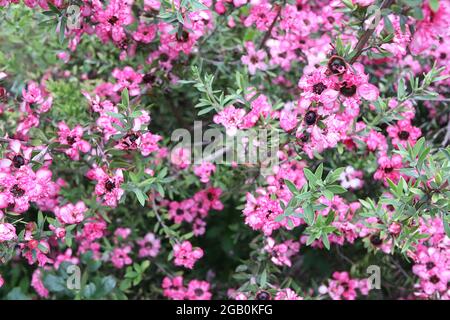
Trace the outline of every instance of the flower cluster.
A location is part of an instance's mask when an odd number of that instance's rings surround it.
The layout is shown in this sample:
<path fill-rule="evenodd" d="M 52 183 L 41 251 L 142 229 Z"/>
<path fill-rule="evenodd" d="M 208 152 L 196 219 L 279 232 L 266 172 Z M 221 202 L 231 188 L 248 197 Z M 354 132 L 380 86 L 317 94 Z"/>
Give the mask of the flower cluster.
<path fill-rule="evenodd" d="M 450 201 L 450 129 L 447 104 L 450 94 L 450 5 L 448 1 L 393 1 L 370 0 L 336 1 L 201 0 L 185 1 L 80 0 L 76 4 L 79 11 L 76 21 L 68 20 L 70 0 L 0 0 L 1 11 L 8 17 L 21 17 L 16 27 L 11 19 L 0 19 L 0 36 L 6 52 L 0 56 L 0 297 L 59 299 L 141 298 L 145 299 L 202 300 L 226 298 L 240 300 L 291 300 L 314 299 L 353 300 L 359 298 L 450 299 Z M 373 287 L 365 270 L 375 263 L 383 270 L 382 290 Z M 65 290 L 69 274 L 82 268 L 82 290 Z M 367 19 L 375 7 L 381 19 Z M 37 26 L 58 32 L 51 33 L 34 32 Z"/>

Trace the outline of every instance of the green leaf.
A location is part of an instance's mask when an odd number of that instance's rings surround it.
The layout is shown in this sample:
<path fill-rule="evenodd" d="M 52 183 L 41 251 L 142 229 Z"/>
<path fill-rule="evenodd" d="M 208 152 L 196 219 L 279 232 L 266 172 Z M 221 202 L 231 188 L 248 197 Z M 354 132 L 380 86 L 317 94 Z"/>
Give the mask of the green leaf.
<path fill-rule="evenodd" d="M 412 15 L 415 19 L 419 20 L 423 20 L 424 19 L 424 15 L 422 9 L 419 7 L 414 7 L 412 13 Z"/>
<path fill-rule="evenodd" d="M 89 283 L 83 288 L 82 293 L 84 297 L 89 299 L 90 298 L 94 296 L 96 289 L 96 287 L 94 283 Z"/>
<path fill-rule="evenodd" d="M 330 225 L 334 220 L 335 216 L 335 212 L 334 211 L 330 211 L 327 216 L 326 219 L 325 223 L 326 225 Z"/>
<path fill-rule="evenodd" d="M 397 92 L 397 97 L 399 101 L 403 101 L 403 100 L 405 96 L 405 88 L 406 88 L 405 84 L 405 80 L 402 78 L 398 81 Z"/>
<path fill-rule="evenodd" d="M 448 219 L 449 220 L 448 216 L 446 216 L 444 215 L 442 219 L 443 219 L 444 229 L 446 233 L 447 236 L 450 237 L 450 228 L 449 223 Z"/>
<path fill-rule="evenodd" d="M 144 208 L 147 198 L 148 200 L 148 196 L 142 192 L 142 190 L 136 188 L 132 190 L 135 193 L 138 200 L 142 207 L 143 206 Z"/>
<path fill-rule="evenodd" d="M 325 180 L 328 183 L 332 183 L 339 179 L 340 176 L 345 169 L 346 168 L 342 167 L 329 172 Z"/>
<path fill-rule="evenodd" d="M 67 21 L 65 17 L 62 17 L 60 21 L 59 30 L 59 35 L 58 39 L 60 44 L 63 44 L 64 42 L 65 37 L 66 23 Z"/>
<path fill-rule="evenodd" d="M 292 182 L 288 180 L 284 180 L 284 181 L 286 185 L 293 195 L 294 195 L 298 194 L 298 190 L 296 186 Z"/>
<path fill-rule="evenodd" d="M 317 180 L 317 179 L 313 172 L 307 168 L 304 168 L 303 170 L 305 175 L 307 179 L 310 184 L 311 185 L 315 185 Z"/>
<path fill-rule="evenodd" d="M 322 191 L 324 192 L 323 193 L 325 197 L 329 200 L 332 200 L 334 195 L 333 192 L 329 191 L 331 190 L 326 189 Z"/>
<path fill-rule="evenodd" d="M 394 28 L 391 21 L 390 20 L 388 16 L 384 16 L 383 18 L 384 22 L 384 27 L 388 33 L 392 34 L 393 32 L 394 34 Z"/>
<path fill-rule="evenodd" d="M 15 287 L 6 295 L 6 299 L 9 300 L 31 300 L 31 298 L 23 293 L 20 287 Z"/>
<path fill-rule="evenodd" d="M 329 250 L 330 248 L 330 243 L 328 237 L 328 235 L 326 234 L 322 234 L 322 241 L 326 249 Z"/>
<path fill-rule="evenodd" d="M 266 286 L 267 280 L 267 272 L 265 268 L 261 275 L 260 280 L 260 284 L 261 288 L 264 288 Z"/>
<path fill-rule="evenodd" d="M 341 194 L 346 192 L 347 190 L 343 187 L 339 185 L 329 185 L 331 186 L 327 186 L 327 189 L 333 193 L 336 194 Z"/>
<path fill-rule="evenodd" d="M 314 222 L 314 211 L 311 205 L 307 205 L 304 209 L 304 213 L 305 221 L 310 225 L 312 225 Z"/>
<path fill-rule="evenodd" d="M 65 290 L 66 288 L 66 284 L 64 280 L 60 277 L 58 277 L 52 274 L 49 274 L 44 277 L 43 281 L 44 285 L 49 291 L 54 292 L 61 292 Z"/>
<path fill-rule="evenodd" d="M 112 276 L 107 276 L 103 278 L 102 277 L 101 283 L 102 287 L 102 293 L 105 295 L 109 294 L 116 286 L 117 283 L 115 278 Z"/>
<path fill-rule="evenodd" d="M 129 95 L 128 90 L 126 87 L 123 91 L 122 89 L 121 96 L 121 102 L 123 106 L 128 107 L 129 107 Z"/>
<path fill-rule="evenodd" d="M 439 0 L 429 0 L 429 5 L 432 11 L 436 13 L 439 9 Z"/>

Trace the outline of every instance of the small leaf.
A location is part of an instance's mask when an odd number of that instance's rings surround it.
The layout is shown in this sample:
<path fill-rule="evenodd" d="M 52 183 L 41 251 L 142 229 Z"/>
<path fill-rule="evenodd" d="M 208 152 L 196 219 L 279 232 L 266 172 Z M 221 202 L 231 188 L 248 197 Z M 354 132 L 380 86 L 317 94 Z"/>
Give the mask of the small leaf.
<path fill-rule="evenodd" d="M 138 200 L 141 205 L 141 206 L 145 206 L 146 200 L 148 199 L 147 195 L 145 195 L 142 191 L 142 190 L 136 188 L 132 190 L 135 193 Z"/>
<path fill-rule="evenodd" d="M 122 89 L 121 96 L 121 102 L 123 106 L 128 107 L 129 107 L 129 95 L 128 90 L 126 87 L 123 91 Z"/>
<path fill-rule="evenodd" d="M 429 0 L 429 5 L 432 11 L 436 13 L 439 9 L 439 0 Z"/>
<path fill-rule="evenodd" d="M 288 180 L 284 180 L 284 181 L 286 185 L 293 195 L 294 195 L 298 194 L 298 190 L 294 184 L 293 182 L 292 184 L 292 182 Z"/>
<path fill-rule="evenodd" d="M 307 168 L 304 168 L 303 170 L 305 175 L 307 179 L 310 184 L 315 185 L 315 184 L 317 180 L 317 179 L 313 172 Z"/>
<path fill-rule="evenodd" d="M 265 268 L 261 275 L 260 280 L 260 284 L 261 288 L 264 288 L 267 282 L 267 272 Z"/>
<path fill-rule="evenodd" d="M 446 233 L 447 236 L 450 237 L 450 228 L 448 216 L 445 216 L 444 214 L 443 219 L 444 229 Z"/>
<path fill-rule="evenodd" d="M 326 234 L 322 234 L 322 241 L 326 249 L 329 250 L 330 248 L 330 243 L 328 237 L 328 235 Z"/>

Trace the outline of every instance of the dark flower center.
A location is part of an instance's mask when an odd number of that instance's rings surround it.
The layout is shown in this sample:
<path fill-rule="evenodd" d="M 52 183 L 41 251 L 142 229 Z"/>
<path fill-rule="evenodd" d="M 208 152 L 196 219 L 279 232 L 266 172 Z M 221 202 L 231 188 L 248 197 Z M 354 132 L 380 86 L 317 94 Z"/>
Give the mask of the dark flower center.
<path fill-rule="evenodd" d="M 180 216 L 184 214 L 184 211 L 182 209 L 178 208 L 176 211 L 176 215 Z"/>
<path fill-rule="evenodd" d="M 152 83 L 154 82 L 156 78 L 153 74 L 149 73 L 148 73 L 144 75 L 143 79 L 144 83 Z"/>
<path fill-rule="evenodd" d="M 76 141 L 76 138 L 72 136 L 68 136 L 67 139 L 66 139 L 69 145 L 73 145 Z"/>
<path fill-rule="evenodd" d="M 198 288 L 194 290 L 195 295 L 198 297 L 203 295 L 204 291 L 202 289 Z"/>
<path fill-rule="evenodd" d="M 384 167 L 384 172 L 387 173 L 391 173 L 393 170 L 393 168 L 391 167 L 386 167 L 385 169 Z"/>
<path fill-rule="evenodd" d="M 258 16 L 258 18 L 263 19 L 267 18 L 265 17 L 267 16 L 263 13 L 259 13 Z"/>
<path fill-rule="evenodd" d="M 440 59 L 444 60 L 445 58 L 446 60 L 447 54 L 443 52 L 443 53 L 440 54 Z"/>
<path fill-rule="evenodd" d="M 111 25 L 113 25 L 119 20 L 116 16 L 112 16 L 108 21 Z"/>
<path fill-rule="evenodd" d="M 257 56 L 253 55 L 254 56 L 251 56 L 250 60 L 252 64 L 255 64 L 259 62 L 259 60 Z"/>
<path fill-rule="evenodd" d="M 12 161 L 15 168 L 19 168 L 23 165 L 25 164 L 25 158 L 24 160 L 23 156 L 19 155 L 16 155 L 14 156 Z"/>
<path fill-rule="evenodd" d="M 435 267 L 435 264 L 432 262 L 427 262 L 426 265 L 427 270 L 430 270 Z"/>
<path fill-rule="evenodd" d="M 393 205 L 391 204 L 390 203 L 387 207 L 388 210 L 390 211 L 394 211 L 395 209 Z"/>
<path fill-rule="evenodd" d="M 334 56 L 329 60 L 328 65 L 329 70 L 334 74 L 341 74 L 345 72 L 347 68 L 345 60 L 343 58 L 336 56 Z"/>
<path fill-rule="evenodd" d="M 381 238 L 377 235 L 374 235 L 370 237 L 370 241 L 374 246 L 378 246 L 382 244 L 382 242 Z"/>
<path fill-rule="evenodd" d="M 266 291 L 262 291 L 258 292 L 256 296 L 256 300 L 269 300 L 271 299 L 271 295 Z"/>
<path fill-rule="evenodd" d="M 109 180 L 107 182 L 106 180 L 105 186 L 106 190 L 110 192 L 111 191 L 115 188 L 115 183 L 113 181 Z"/>
<path fill-rule="evenodd" d="M 402 131 L 398 133 L 398 135 L 399 139 L 403 140 L 407 140 L 408 139 L 410 134 L 408 134 L 410 133 L 406 131 Z"/>
<path fill-rule="evenodd" d="M 304 143 L 305 143 L 309 141 L 310 135 L 308 132 L 304 132 L 301 138 L 299 139 Z"/>
<path fill-rule="evenodd" d="M 177 41 L 182 42 L 187 42 L 189 38 L 189 33 L 185 30 L 184 29 L 181 33 L 177 33 L 176 36 Z"/>
<path fill-rule="evenodd" d="M 169 56 L 167 54 L 163 53 L 159 56 L 159 57 L 162 62 L 167 62 L 169 60 Z"/>
<path fill-rule="evenodd" d="M 328 22 L 331 23 L 331 24 L 335 22 L 335 18 L 331 16 L 327 17 Z"/>
<path fill-rule="evenodd" d="M 17 198 L 21 197 L 25 194 L 25 190 L 21 189 L 16 183 L 11 189 L 10 191 L 13 196 Z"/>
<path fill-rule="evenodd" d="M 355 85 L 349 86 L 348 87 L 346 82 L 344 82 L 342 88 L 341 86 L 340 91 L 344 96 L 348 97 L 352 97 L 356 92 L 356 88 L 357 89 Z"/>
<path fill-rule="evenodd" d="M 434 275 L 430 278 L 430 282 L 434 284 L 438 283 L 440 280 L 438 276 Z"/>
<path fill-rule="evenodd" d="M 327 90 L 327 86 L 325 85 L 321 82 L 320 83 L 314 84 L 313 87 L 313 91 L 314 93 L 320 95 L 326 88 Z"/>
<path fill-rule="evenodd" d="M 305 116 L 305 118 L 304 118 L 307 125 L 312 125 L 316 122 L 317 118 L 317 114 L 313 111 L 308 111 Z"/>

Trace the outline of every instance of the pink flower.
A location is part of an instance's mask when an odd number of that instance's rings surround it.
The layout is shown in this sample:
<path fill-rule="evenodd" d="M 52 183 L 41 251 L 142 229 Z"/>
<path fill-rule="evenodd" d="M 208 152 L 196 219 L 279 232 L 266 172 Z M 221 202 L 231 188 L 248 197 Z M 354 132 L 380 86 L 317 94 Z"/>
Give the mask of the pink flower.
<path fill-rule="evenodd" d="M 63 254 L 60 254 L 57 256 L 53 265 L 55 269 L 59 269 L 59 267 L 63 262 L 67 262 L 73 265 L 77 265 L 79 263 L 79 259 L 76 257 L 72 256 L 72 249 L 68 248 Z"/>
<path fill-rule="evenodd" d="M 400 177 L 399 169 L 402 168 L 402 157 L 397 154 L 390 158 L 385 155 L 383 155 L 378 158 L 378 162 L 379 166 L 376 172 L 375 171 L 374 178 L 377 180 L 383 180 L 386 186 L 388 185 L 387 178 L 391 179 L 395 183 L 397 183 Z"/>
<path fill-rule="evenodd" d="M 421 129 L 416 127 L 412 126 L 410 120 L 399 120 L 396 125 L 390 125 L 386 130 L 391 138 L 394 146 L 396 146 L 399 144 L 406 148 L 409 144 L 410 146 L 414 146 L 417 140 L 421 135 Z"/>
<path fill-rule="evenodd" d="M 165 277 L 163 278 L 162 284 L 163 292 L 164 296 L 165 296 L 174 300 L 184 300 L 186 297 L 186 289 L 183 284 L 183 277 L 181 276 L 177 276 L 173 278 Z"/>
<path fill-rule="evenodd" d="M 191 243 L 188 241 L 184 241 L 180 244 L 175 244 L 173 248 L 174 256 L 175 259 L 173 263 L 177 266 L 182 266 L 187 268 L 192 269 L 196 261 L 202 257 L 203 257 L 203 250 L 200 248 L 193 248 Z"/>
<path fill-rule="evenodd" d="M 156 29 L 157 29 L 155 25 L 147 25 L 143 23 L 140 23 L 137 29 L 133 34 L 133 39 L 139 42 L 145 43 L 147 44 L 149 43 L 155 38 L 156 34 Z"/>
<path fill-rule="evenodd" d="M 216 168 L 216 166 L 209 162 L 205 162 L 205 161 L 200 164 L 201 165 L 194 166 L 194 174 L 199 177 L 200 177 L 200 181 L 204 183 L 208 183 L 210 178 L 211 174 L 215 172 Z"/>
<path fill-rule="evenodd" d="M 0 275 L 0 289 L 4 284 L 5 282 L 1 274 Z"/>
<path fill-rule="evenodd" d="M 102 201 L 106 205 L 112 207 L 116 207 L 118 202 L 122 196 L 125 191 L 119 187 L 123 181 L 123 174 L 121 169 L 116 170 L 113 176 L 108 175 L 103 169 L 99 168 L 95 168 L 90 170 L 87 174 L 88 178 L 93 179 L 98 181 L 95 188 L 95 193 L 98 199 Z"/>
<path fill-rule="evenodd" d="M 368 101 L 375 101 L 378 99 L 379 95 L 379 89 L 375 86 L 369 83 L 365 83 L 365 84 L 360 85 L 357 90 L 357 93 L 363 98 Z"/>
<path fill-rule="evenodd" d="M 297 124 L 298 124 L 297 111 L 288 109 L 283 109 L 280 113 L 280 127 L 287 132 L 289 132 L 296 128 Z"/>
<path fill-rule="evenodd" d="M 113 263 L 114 267 L 120 269 L 124 267 L 126 265 L 130 265 L 132 264 L 132 260 L 128 255 L 131 251 L 131 246 L 127 246 L 119 248 L 114 248 L 112 252 L 111 261 Z"/>
<path fill-rule="evenodd" d="M 39 114 L 47 112 L 51 108 L 53 100 L 51 96 L 50 96 L 36 83 L 31 81 L 27 86 L 27 88 L 22 89 L 23 102 L 21 106 L 22 111 L 32 114 L 35 112 Z"/>
<path fill-rule="evenodd" d="M 355 300 L 357 296 L 356 288 L 361 290 L 361 284 L 363 284 L 361 293 L 366 295 L 369 291 L 365 283 L 355 279 L 351 279 L 347 272 L 333 272 L 333 278 L 329 282 L 328 287 L 326 290 L 330 296 L 334 300 Z"/>
<path fill-rule="evenodd" d="M 213 118 L 214 123 L 218 124 L 222 124 L 226 129 L 226 133 L 230 136 L 234 136 L 239 128 L 240 128 L 246 113 L 244 109 L 236 109 L 233 105 L 225 108 L 216 115 Z"/>
<path fill-rule="evenodd" d="M 192 208 L 195 202 L 191 199 L 187 199 L 180 202 L 172 201 L 169 205 L 169 217 L 174 220 L 175 223 L 182 223 L 183 221 L 192 222 L 193 218 L 192 212 Z"/>
<path fill-rule="evenodd" d="M 118 44 L 126 38 L 124 27 L 132 23 L 134 19 L 131 10 L 131 5 L 129 2 L 122 0 L 110 0 L 106 9 L 103 9 L 103 5 L 101 1 L 93 1 L 93 10 L 94 14 L 93 18 L 98 22 L 95 31 L 100 39 L 104 42 L 106 42 L 111 39 Z"/>
<path fill-rule="evenodd" d="M 252 5 L 251 7 L 249 16 L 244 20 L 244 26 L 249 28 L 252 24 L 256 24 L 257 29 L 261 31 L 267 31 L 275 18 L 277 14 L 277 10 L 273 9 L 271 3 L 264 3 Z"/>
<path fill-rule="evenodd" d="M 304 110 L 310 107 L 311 103 L 315 102 L 323 104 L 323 111 L 318 112 L 321 114 L 328 114 L 335 109 L 335 102 L 339 94 L 334 88 L 337 84 L 338 79 L 334 76 L 327 76 L 327 67 L 322 67 L 311 72 L 313 73 L 303 75 L 299 81 L 298 86 L 302 91 L 299 106 Z"/>
<path fill-rule="evenodd" d="M 49 294 L 49 292 L 45 287 L 42 281 L 42 274 L 41 269 L 36 269 L 33 273 L 31 283 L 31 285 L 35 290 L 40 297 L 44 298 L 48 298 Z"/>
<path fill-rule="evenodd" d="M 191 154 L 189 149 L 181 147 L 175 147 L 171 152 L 170 157 L 171 163 L 176 167 L 182 170 L 187 168 L 190 165 L 191 161 Z"/>
<path fill-rule="evenodd" d="M 340 176 L 339 179 L 341 182 L 341 186 L 347 189 L 353 189 L 355 190 L 361 188 L 363 184 L 363 180 L 362 179 L 363 175 L 363 171 L 357 170 L 350 166 L 347 166 Z"/>
<path fill-rule="evenodd" d="M 79 152 L 85 153 L 89 152 L 91 148 L 90 144 L 86 141 L 82 139 L 83 134 L 83 130 L 81 126 L 77 125 L 72 131 L 63 121 L 58 124 L 58 140 L 61 144 L 70 146 L 64 152 L 73 160 L 79 160 Z"/>
<path fill-rule="evenodd" d="M 241 60 L 243 64 L 247 65 L 250 74 L 253 75 L 256 73 L 256 70 L 263 70 L 263 71 L 267 69 L 267 64 L 263 61 L 265 60 L 267 55 L 266 53 L 263 49 L 257 50 L 256 50 L 254 45 L 253 42 L 246 42 L 245 47 L 247 51 L 247 55 L 242 56 Z"/>
<path fill-rule="evenodd" d="M 386 138 L 383 134 L 376 131 L 372 129 L 369 133 L 367 137 L 366 136 L 365 141 L 369 150 L 373 152 L 374 151 L 379 150 L 377 151 L 385 152 L 387 149 L 387 145 Z"/>
<path fill-rule="evenodd" d="M 33 150 L 33 148 L 22 145 L 21 141 L 15 140 L 10 140 L 9 145 L 9 149 L 12 151 L 5 153 L 5 159 L 0 159 L 0 168 L 4 168 L 8 167 L 14 169 L 19 169 L 23 166 L 28 164 L 31 159 L 31 155 Z"/>
<path fill-rule="evenodd" d="M 274 298 L 274 300 L 303 300 L 303 298 L 297 295 L 296 292 L 289 288 L 287 288 L 277 292 Z"/>
<path fill-rule="evenodd" d="M 290 258 L 298 252 L 300 248 L 300 244 L 291 240 L 288 240 L 280 244 L 275 244 L 275 240 L 269 236 L 267 239 L 267 245 L 263 248 L 272 255 L 271 261 L 275 264 L 281 266 L 285 265 L 289 267 L 291 266 L 291 262 Z"/>
<path fill-rule="evenodd" d="M 153 133 L 148 132 L 143 134 L 140 138 L 140 143 L 139 148 L 141 152 L 141 154 L 145 157 L 149 155 L 153 152 L 158 150 L 159 149 L 158 142 L 163 139 L 162 138 L 161 136 L 152 134 Z"/>
<path fill-rule="evenodd" d="M 372 5 L 374 2 L 375 4 L 375 0 L 352 0 L 352 3 L 358 5 L 365 7 Z"/>
<path fill-rule="evenodd" d="M 70 203 L 69 203 L 61 207 L 59 207 L 55 208 L 55 214 L 59 221 L 60 222 L 64 224 L 78 224 L 84 220 L 84 214 L 87 210 L 87 209 L 83 201 L 79 201 L 74 205 Z"/>
<path fill-rule="evenodd" d="M 410 47 L 411 53 L 416 56 L 434 45 L 440 46 L 438 41 L 439 35 L 446 34 L 450 25 L 450 21 L 448 18 L 450 15 L 450 4 L 446 1 L 439 2 L 439 7 L 437 12 L 433 12 L 430 7 L 429 2 L 424 0 L 422 10 L 424 17 L 415 25 L 416 29 L 411 42 Z"/>
<path fill-rule="evenodd" d="M 141 74 L 134 71 L 132 67 L 127 66 L 122 70 L 117 68 L 112 71 L 112 76 L 117 79 L 117 83 L 115 85 L 113 89 L 118 92 L 120 92 L 124 89 L 127 88 L 130 96 L 136 96 L 140 94 L 140 89 L 139 85 L 142 81 L 143 76 Z"/>
<path fill-rule="evenodd" d="M 143 258 L 144 257 L 156 257 L 160 251 L 161 243 L 160 239 L 156 238 L 156 236 L 152 233 L 147 233 L 143 239 L 136 240 L 140 248 L 139 251 L 139 257 Z"/>
<path fill-rule="evenodd" d="M 126 240 L 132 232 L 130 228 L 126 228 L 120 227 L 116 229 L 114 233 L 114 239 L 115 243 L 118 243 L 120 241 Z"/>
<path fill-rule="evenodd" d="M 207 281 L 191 280 L 188 285 L 187 291 L 186 294 L 189 300 L 210 300 L 212 296 L 213 295 L 209 292 L 210 288 L 210 284 Z"/>
<path fill-rule="evenodd" d="M 15 239 L 17 238 L 16 231 L 15 227 L 11 224 L 9 223 L 0 223 L 0 242 L 10 241 Z"/>

